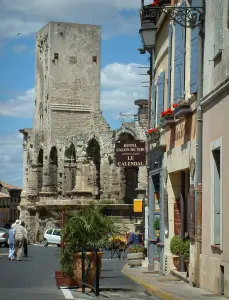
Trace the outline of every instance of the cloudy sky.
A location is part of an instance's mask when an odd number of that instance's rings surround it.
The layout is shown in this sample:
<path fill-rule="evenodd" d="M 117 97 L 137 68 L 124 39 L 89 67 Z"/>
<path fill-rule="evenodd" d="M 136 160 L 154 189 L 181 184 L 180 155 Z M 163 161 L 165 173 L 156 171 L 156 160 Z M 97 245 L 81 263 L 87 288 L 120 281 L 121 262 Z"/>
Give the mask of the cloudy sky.
<path fill-rule="evenodd" d="M 120 126 L 119 112 L 130 113 L 135 111 L 133 105 L 134 100 L 147 96 L 147 90 L 141 82 L 149 80 L 147 76 L 139 76 L 147 71 L 138 67 L 148 65 L 148 55 L 140 55 L 137 49 L 141 45 L 138 33 L 139 27 L 139 10 L 142 0 L 32 0 L 0 0 L 1 4 L 0 19 L 0 126 L 0 180 L 22 187 L 22 138 L 18 131 L 21 128 L 31 128 L 33 119 L 35 71 L 35 32 L 50 21 L 62 21 L 102 25 L 102 31 L 101 104 L 105 117 L 113 129 Z M 145 4 L 153 3 L 153 0 L 145 0 Z"/>

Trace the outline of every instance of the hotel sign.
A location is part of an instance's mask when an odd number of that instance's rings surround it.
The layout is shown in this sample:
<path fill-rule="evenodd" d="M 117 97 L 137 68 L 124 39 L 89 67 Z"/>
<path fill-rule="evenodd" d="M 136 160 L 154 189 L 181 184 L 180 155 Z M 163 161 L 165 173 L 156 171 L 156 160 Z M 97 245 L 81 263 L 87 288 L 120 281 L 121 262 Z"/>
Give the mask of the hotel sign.
<path fill-rule="evenodd" d="M 115 144 L 115 150 L 116 166 L 121 167 L 134 167 L 145 166 L 146 164 L 146 144 L 144 141 L 136 140 L 131 140 L 127 141 L 117 141 Z"/>

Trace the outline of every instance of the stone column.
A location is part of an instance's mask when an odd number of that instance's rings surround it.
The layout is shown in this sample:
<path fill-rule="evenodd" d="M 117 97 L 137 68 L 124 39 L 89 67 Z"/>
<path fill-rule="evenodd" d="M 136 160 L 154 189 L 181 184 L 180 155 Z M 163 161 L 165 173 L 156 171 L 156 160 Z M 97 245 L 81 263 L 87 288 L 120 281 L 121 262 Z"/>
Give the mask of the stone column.
<path fill-rule="evenodd" d="M 49 163 L 48 161 L 44 161 L 43 168 L 43 183 L 42 192 L 50 192 L 51 181 L 50 172 Z"/>
<path fill-rule="evenodd" d="M 39 166 L 36 164 L 31 164 L 28 168 L 28 179 L 27 190 L 27 194 L 36 195 L 37 195 L 38 191 L 38 170 Z"/>

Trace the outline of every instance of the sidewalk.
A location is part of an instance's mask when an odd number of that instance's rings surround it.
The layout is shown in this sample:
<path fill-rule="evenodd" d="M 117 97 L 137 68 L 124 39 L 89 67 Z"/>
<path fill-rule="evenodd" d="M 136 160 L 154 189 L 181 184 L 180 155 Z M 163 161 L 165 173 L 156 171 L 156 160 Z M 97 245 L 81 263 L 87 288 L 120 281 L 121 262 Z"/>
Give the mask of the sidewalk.
<path fill-rule="evenodd" d="M 122 270 L 122 273 L 137 283 L 141 285 L 151 294 L 153 294 L 161 299 L 170 300 L 189 300 L 194 299 L 196 300 L 201 299 L 222 300 L 226 300 L 226 298 L 220 295 L 216 295 L 208 291 L 199 288 L 195 288 L 188 284 L 183 282 L 171 275 L 169 276 L 162 276 L 145 271 L 147 270 L 139 269 L 129 268 L 127 263 Z"/>

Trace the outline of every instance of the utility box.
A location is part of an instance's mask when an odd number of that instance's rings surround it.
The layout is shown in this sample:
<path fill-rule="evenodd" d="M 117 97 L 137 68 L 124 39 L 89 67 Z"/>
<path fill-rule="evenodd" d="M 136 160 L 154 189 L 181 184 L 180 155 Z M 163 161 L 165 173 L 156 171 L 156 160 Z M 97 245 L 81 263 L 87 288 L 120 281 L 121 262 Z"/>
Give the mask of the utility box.
<path fill-rule="evenodd" d="M 133 204 L 133 208 L 134 212 L 139 212 L 140 214 L 143 210 L 143 200 L 141 199 L 134 199 L 133 202 L 134 206 Z"/>

